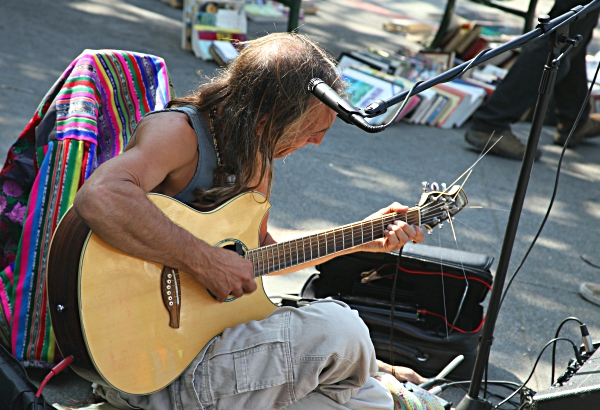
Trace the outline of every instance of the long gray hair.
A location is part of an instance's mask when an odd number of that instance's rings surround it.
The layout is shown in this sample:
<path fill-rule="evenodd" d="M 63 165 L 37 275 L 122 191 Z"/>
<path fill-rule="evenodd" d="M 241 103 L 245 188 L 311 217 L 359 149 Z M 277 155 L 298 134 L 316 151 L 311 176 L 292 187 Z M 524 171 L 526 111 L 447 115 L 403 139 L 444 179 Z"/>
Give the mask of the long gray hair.
<path fill-rule="evenodd" d="M 234 61 L 209 82 L 201 85 L 189 96 L 172 100 L 168 106 L 193 104 L 202 112 L 215 112 L 214 123 L 222 165 L 214 171 L 213 188 L 206 190 L 196 189 L 195 194 L 199 200 L 194 205 L 200 209 L 217 205 L 243 192 L 257 188 L 267 178 L 268 182 L 267 193 L 271 191 L 274 156 L 277 144 L 283 141 L 292 130 L 309 120 L 318 100 L 307 89 L 310 78 L 320 78 L 340 94 L 344 93 L 344 83 L 335 67 L 335 60 L 305 36 L 292 33 L 274 33 L 245 43 L 245 47 Z M 233 183 L 227 183 L 227 177 L 235 176 Z"/>

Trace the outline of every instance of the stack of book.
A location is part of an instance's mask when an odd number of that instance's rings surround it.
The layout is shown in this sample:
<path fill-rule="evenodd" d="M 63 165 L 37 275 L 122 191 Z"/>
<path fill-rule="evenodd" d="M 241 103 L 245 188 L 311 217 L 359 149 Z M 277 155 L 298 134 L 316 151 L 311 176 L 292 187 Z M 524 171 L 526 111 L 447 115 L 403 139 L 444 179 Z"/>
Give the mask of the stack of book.
<path fill-rule="evenodd" d="M 310 15 L 316 15 L 318 10 L 317 3 L 313 0 L 302 0 L 301 3 L 301 9 L 303 13 L 303 14 Z"/>
<path fill-rule="evenodd" d="M 288 18 L 282 11 L 278 5 L 271 2 L 268 3 L 260 1 L 257 2 L 246 4 L 245 9 L 246 14 L 249 21 L 261 23 L 287 23 Z"/>
<path fill-rule="evenodd" d="M 430 55 L 424 52 L 414 57 L 409 58 L 377 50 L 343 52 L 340 57 L 338 67 L 349 86 L 347 90 L 349 102 L 362 109 L 375 100 L 386 100 L 412 87 L 416 81 L 428 79 L 452 67 L 452 54 L 437 53 Z M 445 128 L 460 127 L 482 103 L 488 94 L 486 89 L 461 79 L 437 85 L 410 98 L 401 113 L 396 117 L 396 121 L 403 120 L 409 123 L 427 125 Z M 372 125 L 378 125 L 392 121 L 401 104 L 389 108 L 388 113 L 366 120 Z"/>
<path fill-rule="evenodd" d="M 289 16 L 289 7 L 281 3 L 275 1 L 255 0 L 254 1 L 247 3 L 245 7 L 246 14 L 249 21 L 260 23 L 287 23 Z M 303 19 L 307 9 L 309 13 L 316 14 L 317 9 L 313 1 L 308 2 L 302 1 L 302 3 L 298 18 Z"/>
<path fill-rule="evenodd" d="M 194 22 L 191 33 L 191 46 L 193 51 L 196 56 L 205 60 L 213 60 L 214 58 L 210 51 L 211 46 L 215 40 L 242 41 L 246 41 L 247 25 L 246 15 L 244 10 L 245 0 L 213 0 L 209 1 L 197 0 L 192 7 L 194 17 Z"/>
<path fill-rule="evenodd" d="M 519 27 L 508 26 L 504 23 L 492 21 L 476 20 L 471 21 L 454 14 L 448 33 L 442 42 L 441 49 L 446 52 L 454 52 L 461 61 L 466 61 L 472 59 L 485 49 L 496 47 L 513 39 L 521 33 Z M 518 54 L 518 51 L 506 52 L 502 58 L 494 62 L 494 64 L 503 68 L 509 68 Z"/>

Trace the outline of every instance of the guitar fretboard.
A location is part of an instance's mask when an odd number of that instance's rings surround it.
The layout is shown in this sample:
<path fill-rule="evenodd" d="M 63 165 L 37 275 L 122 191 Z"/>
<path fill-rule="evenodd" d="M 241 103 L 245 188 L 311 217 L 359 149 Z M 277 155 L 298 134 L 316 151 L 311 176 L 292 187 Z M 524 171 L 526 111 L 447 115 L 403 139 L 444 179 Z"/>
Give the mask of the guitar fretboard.
<path fill-rule="evenodd" d="M 410 224 L 420 224 L 419 208 L 414 208 L 403 214 L 391 213 L 378 218 L 346 225 L 330 230 L 300 238 L 250 250 L 245 256 L 253 262 L 255 278 L 266 275 L 336 253 L 383 237 L 387 226 L 397 220 L 401 220 Z"/>

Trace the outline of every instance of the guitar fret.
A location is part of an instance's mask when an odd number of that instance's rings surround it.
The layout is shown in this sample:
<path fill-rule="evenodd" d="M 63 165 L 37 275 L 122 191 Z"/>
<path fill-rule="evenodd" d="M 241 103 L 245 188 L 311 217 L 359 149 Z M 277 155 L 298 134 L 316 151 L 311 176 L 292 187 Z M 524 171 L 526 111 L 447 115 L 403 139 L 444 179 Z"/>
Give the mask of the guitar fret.
<path fill-rule="evenodd" d="M 277 271 L 283 270 L 345 250 L 346 246 L 355 247 L 385 236 L 386 226 L 395 220 L 402 219 L 406 222 L 412 221 L 414 216 L 419 217 L 418 210 L 411 210 L 405 214 L 389 214 L 380 216 L 381 233 L 379 229 L 377 218 L 365 221 L 349 224 L 338 228 L 297 239 L 267 246 L 250 251 L 247 257 L 253 262 L 254 277 L 259 277 Z M 342 236 L 340 246 L 338 248 L 338 234 Z M 346 245 L 346 235 L 352 235 L 348 240 L 348 245 Z M 305 239 L 308 239 L 309 251 L 306 247 Z M 365 224 L 370 224 L 370 234 L 368 228 Z"/>
<path fill-rule="evenodd" d="M 306 261 L 306 257 L 305 244 L 305 238 L 302 238 L 303 258 L 303 263 L 307 262 Z"/>
<path fill-rule="evenodd" d="M 278 255 L 278 266 L 280 270 L 285 268 L 285 263 L 284 263 L 282 268 L 282 259 L 281 255 L 282 249 L 282 245 L 278 243 L 276 246 Z"/>
<path fill-rule="evenodd" d="M 334 251 L 337 252 L 336 236 L 336 234 L 335 229 L 333 233 L 334 247 Z"/>
<path fill-rule="evenodd" d="M 275 256 L 273 247 L 271 244 L 271 248 L 272 258 L 272 266 L 274 269 L 275 263 Z"/>
<path fill-rule="evenodd" d="M 374 224 L 372 219 L 370 222 L 371 222 L 371 240 L 375 240 L 374 228 Z"/>
<path fill-rule="evenodd" d="M 365 243 L 364 240 L 364 232 L 363 227 L 364 227 L 362 223 L 361 222 L 360 228 L 361 226 L 361 244 L 364 243 Z"/>
<path fill-rule="evenodd" d="M 316 237 L 317 253 L 317 258 L 321 257 L 320 256 L 320 246 L 319 239 L 319 235 L 317 232 Z"/>

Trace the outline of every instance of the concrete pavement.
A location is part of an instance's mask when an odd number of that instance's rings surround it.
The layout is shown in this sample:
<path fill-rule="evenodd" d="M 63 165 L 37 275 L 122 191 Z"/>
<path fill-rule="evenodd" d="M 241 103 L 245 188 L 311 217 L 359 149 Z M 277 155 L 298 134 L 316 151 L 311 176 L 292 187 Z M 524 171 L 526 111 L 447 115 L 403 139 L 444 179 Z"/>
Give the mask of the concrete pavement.
<path fill-rule="evenodd" d="M 477 159 L 478 153 L 469 150 L 463 138 L 464 129 L 445 130 L 399 123 L 380 134 L 368 135 L 337 120 L 319 148 L 301 150 L 277 165 L 270 222 L 275 228 L 298 229 L 333 227 L 358 220 L 393 201 L 413 205 L 419 197 L 421 181 L 451 182 Z M 157 0 L 129 0 L 53 1 L 15 0 L 0 2 L 0 154 L 1 158 L 29 119 L 43 96 L 67 65 L 85 48 L 115 48 L 152 53 L 165 58 L 176 89 L 182 95 L 201 80 L 196 71 L 211 75 L 217 68 L 180 49 L 180 12 Z M 553 336 L 560 320 L 575 315 L 588 324 L 592 337 L 600 339 L 600 308 L 580 299 L 577 289 L 581 281 L 600 281 L 599 270 L 586 263 L 580 255 L 599 260 L 600 210 L 600 142 L 598 138 L 566 153 L 555 204 L 541 236 L 511 288 L 498 319 L 490 362 L 490 378 L 525 381 L 540 349 Z M 498 259 L 519 170 L 519 162 L 487 156 L 476 167 L 465 189 L 474 208 L 465 209 L 455 218 L 456 243 L 450 229 L 438 230 L 425 243 L 491 255 Z M 317 16 L 306 16 L 299 31 L 310 35 L 335 56 L 343 50 L 372 46 L 393 51 L 402 41 L 397 35 L 383 31 L 381 25 L 389 18 L 377 5 L 394 14 L 435 22 L 444 6 L 442 0 L 389 2 L 374 0 L 369 3 L 339 0 L 321 0 Z M 560 149 L 551 142 L 552 128 L 545 128 L 540 143 L 543 156 L 534 166 L 511 263 L 510 275 L 518 266 L 540 225 L 552 193 Z M 57 376 L 47 387 L 46 396 L 49 402 L 84 399 L 90 392 L 87 384 L 72 373 Z M 267 280 L 267 290 L 274 293 L 298 292 L 306 276 L 313 272 L 308 270 L 297 274 Z M 521 25 L 520 20 L 466 1 L 459 1 L 457 8 L 462 15 L 487 13 L 486 18 L 497 17 Z M 549 386 L 550 356 L 545 354 L 529 386 L 536 391 Z M 285 29 L 266 24 L 250 24 L 250 37 Z M 559 344 L 558 373 L 563 371 L 572 352 L 568 346 Z M 515 128 L 517 135 L 525 139 L 528 135 L 529 123 L 519 123 Z M 570 324 L 562 332 L 578 343 L 578 330 Z M 540 13 L 548 10 L 553 1 L 539 1 Z M 600 49 L 597 36 L 588 50 L 593 54 Z M 41 377 L 41 372 L 31 371 L 35 379 Z"/>

